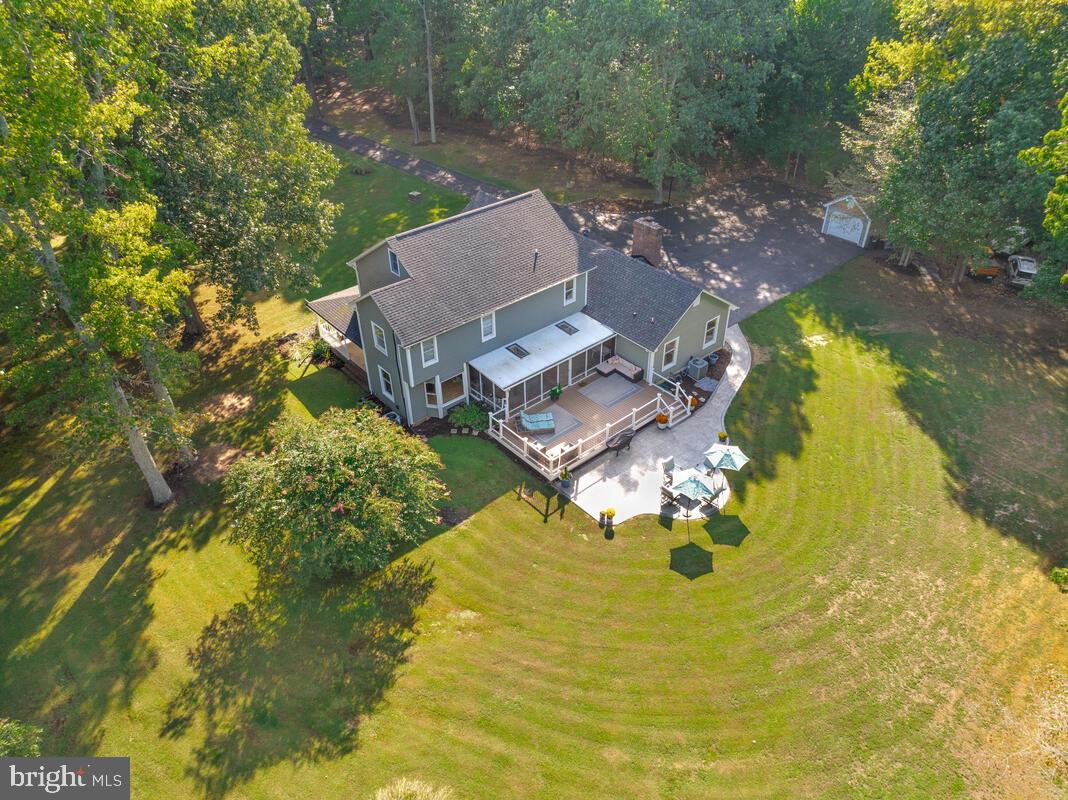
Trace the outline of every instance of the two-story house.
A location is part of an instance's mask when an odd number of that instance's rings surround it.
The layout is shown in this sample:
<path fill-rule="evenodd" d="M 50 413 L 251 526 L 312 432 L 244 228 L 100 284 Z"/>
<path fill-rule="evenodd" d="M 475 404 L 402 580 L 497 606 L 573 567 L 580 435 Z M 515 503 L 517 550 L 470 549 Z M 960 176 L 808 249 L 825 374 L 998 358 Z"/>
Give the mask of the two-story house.
<path fill-rule="evenodd" d="M 731 308 L 728 302 L 688 282 L 572 232 L 539 190 L 497 201 L 481 195 L 461 214 L 387 238 L 348 262 L 356 270 L 357 286 L 307 303 L 320 320 L 319 331 L 338 355 L 365 370 L 370 391 L 411 425 L 430 417 L 445 417 L 454 405 L 473 400 L 491 411 L 491 434 L 548 475 L 596 455 L 618 431 L 636 428 L 663 413 L 672 423 L 690 414 L 690 400 L 673 379 L 693 357 L 704 357 L 721 347 Z M 538 412 L 551 418 L 540 428 L 526 424 Z"/>

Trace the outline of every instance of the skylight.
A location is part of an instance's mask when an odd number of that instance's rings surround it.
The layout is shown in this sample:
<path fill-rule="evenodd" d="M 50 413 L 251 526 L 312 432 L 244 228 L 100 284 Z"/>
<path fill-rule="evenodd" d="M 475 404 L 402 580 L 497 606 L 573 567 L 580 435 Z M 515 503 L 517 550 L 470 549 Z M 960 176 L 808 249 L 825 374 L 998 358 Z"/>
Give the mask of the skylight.
<path fill-rule="evenodd" d="M 555 324 L 557 328 L 558 328 L 570 336 L 578 332 L 578 328 L 566 321 L 562 321 Z"/>
<path fill-rule="evenodd" d="M 530 352 L 517 343 L 513 343 L 505 348 L 512 354 L 521 359 L 527 357 Z"/>

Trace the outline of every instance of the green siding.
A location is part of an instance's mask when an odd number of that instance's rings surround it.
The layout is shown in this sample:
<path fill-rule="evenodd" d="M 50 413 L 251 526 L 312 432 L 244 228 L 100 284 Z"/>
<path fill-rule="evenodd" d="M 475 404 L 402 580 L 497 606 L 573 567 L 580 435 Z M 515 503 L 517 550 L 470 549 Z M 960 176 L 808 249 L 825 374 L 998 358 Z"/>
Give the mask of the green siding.
<path fill-rule="evenodd" d="M 655 369 L 665 375 L 663 363 L 666 344 L 677 337 L 679 339 L 678 356 L 675 365 L 669 369 L 672 373 L 684 368 L 688 359 L 694 356 L 705 356 L 722 347 L 730 311 L 729 303 L 708 293 L 702 293 L 698 305 L 690 307 L 673 327 L 658 349 L 655 360 Z M 706 323 L 714 317 L 719 317 L 720 321 L 715 340 L 706 347 L 703 342 Z"/>

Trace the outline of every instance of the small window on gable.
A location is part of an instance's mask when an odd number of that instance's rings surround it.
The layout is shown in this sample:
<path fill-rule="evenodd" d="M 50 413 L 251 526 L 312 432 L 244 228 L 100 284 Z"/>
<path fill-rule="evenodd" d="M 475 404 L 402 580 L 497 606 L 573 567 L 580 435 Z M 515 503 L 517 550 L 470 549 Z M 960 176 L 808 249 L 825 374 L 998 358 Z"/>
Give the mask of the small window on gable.
<path fill-rule="evenodd" d="M 572 278 L 564 282 L 564 306 L 573 303 L 576 299 L 576 279 Z"/>
<path fill-rule="evenodd" d="M 495 311 L 481 316 L 481 340 L 484 342 L 495 338 Z"/>
<path fill-rule="evenodd" d="M 512 354 L 521 359 L 527 357 L 530 352 L 517 343 L 513 343 L 505 348 Z"/>
<path fill-rule="evenodd" d="M 706 322 L 705 336 L 703 346 L 707 347 L 711 345 L 716 341 L 718 334 L 719 317 L 718 316 Z"/>
<path fill-rule="evenodd" d="M 401 276 L 401 269 L 399 259 L 395 253 L 391 250 L 388 250 L 388 256 L 390 272 L 397 276 Z"/>
<path fill-rule="evenodd" d="M 436 336 L 424 341 L 421 344 L 422 363 L 425 368 L 438 362 L 438 353 Z"/>
<path fill-rule="evenodd" d="M 384 329 L 372 320 L 371 324 L 374 343 L 377 349 L 384 354 L 388 354 L 386 339 Z"/>

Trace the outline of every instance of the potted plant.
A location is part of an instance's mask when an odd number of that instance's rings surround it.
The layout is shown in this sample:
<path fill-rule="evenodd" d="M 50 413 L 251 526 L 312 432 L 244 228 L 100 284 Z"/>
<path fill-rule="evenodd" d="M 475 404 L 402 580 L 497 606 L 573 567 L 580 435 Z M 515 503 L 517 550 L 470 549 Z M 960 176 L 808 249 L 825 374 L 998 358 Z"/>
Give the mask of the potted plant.
<path fill-rule="evenodd" d="M 657 424 L 659 429 L 664 429 L 668 426 L 669 418 L 667 414 L 661 412 L 657 414 L 656 419 Z"/>
<path fill-rule="evenodd" d="M 698 398 L 696 395 L 690 397 L 690 407 L 692 411 L 697 408 L 699 403 Z"/>
<path fill-rule="evenodd" d="M 719 441 L 724 443 L 728 441 L 729 438 L 726 432 L 720 431 L 718 435 Z"/>
<path fill-rule="evenodd" d="M 562 489 L 569 489 L 572 485 L 572 477 L 570 471 L 565 467 L 560 470 L 559 483 Z"/>
<path fill-rule="evenodd" d="M 614 508 L 610 507 L 604 510 L 605 524 L 606 528 L 611 528 L 613 524 L 613 520 L 616 513 Z"/>
<path fill-rule="evenodd" d="M 563 393 L 563 388 L 558 384 L 551 388 L 549 394 L 552 401 L 557 401 Z"/>

